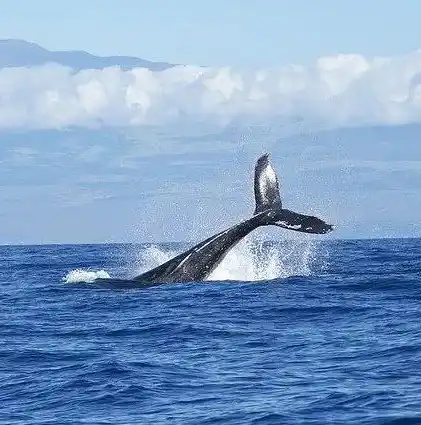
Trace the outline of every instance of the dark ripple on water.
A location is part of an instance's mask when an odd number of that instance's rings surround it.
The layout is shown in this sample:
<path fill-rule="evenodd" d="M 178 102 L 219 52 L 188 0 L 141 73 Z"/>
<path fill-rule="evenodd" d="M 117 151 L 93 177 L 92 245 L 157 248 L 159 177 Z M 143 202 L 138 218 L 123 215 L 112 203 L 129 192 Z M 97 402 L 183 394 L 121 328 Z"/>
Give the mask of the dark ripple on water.
<path fill-rule="evenodd" d="M 88 284 L 65 284 L 60 279 L 70 270 L 81 266 L 118 270 L 125 247 L 96 246 L 1 247 L 0 295 L 2 324 L 0 331 L 0 424 L 262 424 L 421 424 L 421 287 L 420 282 L 421 240 L 414 240 L 338 241 L 323 244 L 329 252 L 329 265 L 309 276 L 254 283 L 228 283 L 177 284 L 147 289 L 120 290 L 99 288 Z"/>

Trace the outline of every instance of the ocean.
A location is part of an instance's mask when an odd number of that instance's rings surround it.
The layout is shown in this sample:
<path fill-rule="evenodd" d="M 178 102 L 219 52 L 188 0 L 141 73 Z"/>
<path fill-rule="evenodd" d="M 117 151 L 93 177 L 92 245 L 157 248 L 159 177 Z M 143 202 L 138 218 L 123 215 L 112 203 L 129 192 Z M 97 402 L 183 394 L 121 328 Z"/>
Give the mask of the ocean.
<path fill-rule="evenodd" d="M 92 282 L 95 277 L 130 277 L 165 260 L 187 246 L 179 244 L 142 244 L 0 246 L 0 424 L 114 424 L 209 424 L 421 424 L 421 239 L 321 240 L 307 237 L 279 242 L 246 241 L 232 251 L 207 282 L 163 285 L 147 289 L 103 287 Z"/>

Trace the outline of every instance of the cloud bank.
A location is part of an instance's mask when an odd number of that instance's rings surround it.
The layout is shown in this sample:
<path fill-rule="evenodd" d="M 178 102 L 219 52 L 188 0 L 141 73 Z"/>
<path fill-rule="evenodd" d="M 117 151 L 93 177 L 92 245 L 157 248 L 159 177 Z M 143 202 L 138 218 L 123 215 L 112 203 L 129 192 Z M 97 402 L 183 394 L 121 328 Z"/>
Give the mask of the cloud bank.
<path fill-rule="evenodd" d="M 421 50 L 400 57 L 368 59 L 359 55 L 341 55 L 321 58 L 311 67 L 292 65 L 274 69 L 238 70 L 229 67 L 219 68 L 206 68 L 190 66 L 179 66 L 160 72 L 155 72 L 142 68 L 125 71 L 118 68 L 76 71 L 55 64 L 29 68 L 0 68 L 0 129 L 59 129 L 71 126 L 159 126 L 168 124 L 205 123 L 223 126 L 231 124 L 301 122 L 311 125 L 334 127 L 380 124 L 392 125 L 421 122 Z"/>

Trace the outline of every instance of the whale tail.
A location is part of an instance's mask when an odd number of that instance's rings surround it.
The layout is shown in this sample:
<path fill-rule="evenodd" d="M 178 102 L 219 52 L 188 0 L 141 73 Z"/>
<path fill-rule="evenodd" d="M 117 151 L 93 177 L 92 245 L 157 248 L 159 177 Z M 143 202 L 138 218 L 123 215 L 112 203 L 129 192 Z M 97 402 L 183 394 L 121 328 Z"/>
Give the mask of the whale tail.
<path fill-rule="evenodd" d="M 291 230 L 308 233 L 324 234 L 333 230 L 333 226 L 314 216 L 303 215 L 283 208 L 280 194 L 278 178 L 274 169 L 270 163 L 269 154 L 264 154 L 256 161 L 254 180 L 254 190 L 256 206 L 255 207 L 254 215 L 262 215 L 263 219 L 263 225 L 273 225 Z"/>

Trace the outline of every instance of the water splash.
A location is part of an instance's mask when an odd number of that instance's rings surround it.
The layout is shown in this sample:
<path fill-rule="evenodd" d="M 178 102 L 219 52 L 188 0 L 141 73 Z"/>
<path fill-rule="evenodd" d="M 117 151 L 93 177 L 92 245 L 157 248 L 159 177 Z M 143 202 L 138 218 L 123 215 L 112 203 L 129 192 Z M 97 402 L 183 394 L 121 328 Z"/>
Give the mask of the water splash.
<path fill-rule="evenodd" d="M 96 279 L 101 278 L 105 279 L 111 277 L 107 272 L 103 270 L 97 271 L 93 271 L 81 269 L 76 269 L 71 271 L 64 277 L 61 279 L 66 283 L 93 283 Z"/>
<path fill-rule="evenodd" d="M 143 273 L 164 263 L 177 255 L 184 250 L 178 250 L 180 251 L 164 248 L 163 246 L 155 245 L 151 245 L 149 246 L 143 246 L 140 251 L 136 250 L 131 252 L 130 255 L 132 262 L 131 266 L 132 270 L 130 272 L 131 276 L 136 276 Z"/>
<path fill-rule="evenodd" d="M 222 262 L 208 278 L 208 280 L 224 280 L 251 281 L 268 280 L 278 278 L 284 278 L 292 276 L 309 276 L 316 267 L 316 260 L 320 263 L 320 253 L 318 247 L 318 242 L 309 238 L 300 238 L 275 243 L 257 239 L 249 239 L 241 241 L 237 246 L 230 251 Z M 137 275 L 157 266 L 172 258 L 184 250 L 168 250 L 155 244 L 141 250 L 138 254 L 133 275 Z"/>
<path fill-rule="evenodd" d="M 286 278 L 292 276 L 307 276 L 312 273 L 315 257 L 317 243 L 309 239 L 298 239 L 290 240 L 280 243 L 275 243 L 257 239 L 252 239 L 243 241 L 227 254 L 225 258 L 213 273 L 209 276 L 208 280 L 237 280 L 248 281 L 269 280 L 277 278 Z"/>
<path fill-rule="evenodd" d="M 249 238 L 242 241 L 228 253 L 225 258 L 207 280 L 220 281 L 232 280 L 237 281 L 251 281 L 268 280 L 293 276 L 307 276 L 323 268 L 326 262 L 327 256 L 319 242 L 306 236 L 279 242 L 271 242 L 257 238 Z M 113 270 L 113 275 L 122 275 L 121 277 L 129 279 L 146 271 L 158 266 L 184 251 L 185 246 L 176 249 L 172 246 L 157 245 L 132 246 L 123 250 L 118 254 L 122 256 L 121 270 Z M 91 283 L 100 278 L 110 278 L 109 273 L 104 270 L 95 271 L 78 268 L 69 272 L 62 280 L 67 283 L 75 283 L 82 282 Z"/>

